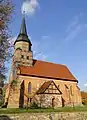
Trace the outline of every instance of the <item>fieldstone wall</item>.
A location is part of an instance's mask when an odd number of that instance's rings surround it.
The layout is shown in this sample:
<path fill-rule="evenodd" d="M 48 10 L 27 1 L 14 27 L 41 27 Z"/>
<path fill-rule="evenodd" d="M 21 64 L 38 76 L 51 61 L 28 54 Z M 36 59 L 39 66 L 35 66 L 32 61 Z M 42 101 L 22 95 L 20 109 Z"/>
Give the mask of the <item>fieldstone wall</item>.
<path fill-rule="evenodd" d="M 55 94 L 41 94 L 37 95 L 38 97 L 38 104 L 40 104 L 40 107 L 49 108 L 54 106 L 54 108 L 62 107 L 62 100 L 61 95 Z M 51 100 L 54 99 L 53 101 Z"/>
<path fill-rule="evenodd" d="M 29 113 L 15 114 L 7 115 L 9 114 L 5 115 L 0 115 L 0 120 L 87 120 L 87 112 L 74 112 L 68 113 L 70 112 L 66 112 L 64 113 Z"/>

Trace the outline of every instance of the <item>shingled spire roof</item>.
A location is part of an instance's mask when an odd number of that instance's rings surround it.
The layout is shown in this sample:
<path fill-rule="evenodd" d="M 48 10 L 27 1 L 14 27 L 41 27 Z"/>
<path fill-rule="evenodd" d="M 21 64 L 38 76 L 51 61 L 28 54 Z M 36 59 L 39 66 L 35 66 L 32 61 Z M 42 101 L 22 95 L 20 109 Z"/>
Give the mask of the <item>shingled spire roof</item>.
<path fill-rule="evenodd" d="M 20 32 L 15 42 L 14 41 L 14 45 L 16 42 L 23 41 L 31 43 L 29 44 L 32 45 L 29 38 L 28 38 L 26 26 L 25 20 L 25 16 L 23 15 L 21 27 Z"/>
<path fill-rule="evenodd" d="M 22 22 L 21 26 L 20 33 L 21 34 L 27 35 L 26 25 L 25 20 L 25 18 L 23 14 Z"/>

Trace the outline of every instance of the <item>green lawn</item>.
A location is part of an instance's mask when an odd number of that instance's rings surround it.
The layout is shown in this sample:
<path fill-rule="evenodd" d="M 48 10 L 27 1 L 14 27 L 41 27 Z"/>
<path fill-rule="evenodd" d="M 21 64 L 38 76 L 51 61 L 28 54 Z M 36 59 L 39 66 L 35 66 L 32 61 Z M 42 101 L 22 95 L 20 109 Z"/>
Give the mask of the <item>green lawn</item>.
<path fill-rule="evenodd" d="M 21 113 L 40 113 L 49 112 L 47 113 L 52 112 L 74 112 L 87 111 L 87 104 L 86 106 L 80 107 L 73 107 L 75 108 L 71 107 L 66 107 L 54 109 L 50 108 L 48 109 L 42 108 L 44 109 L 40 108 L 42 109 L 38 108 L 40 109 L 16 109 L 12 108 L 14 109 L 10 108 L 12 109 L 6 108 L 0 108 L 0 114 L 8 114 Z"/>

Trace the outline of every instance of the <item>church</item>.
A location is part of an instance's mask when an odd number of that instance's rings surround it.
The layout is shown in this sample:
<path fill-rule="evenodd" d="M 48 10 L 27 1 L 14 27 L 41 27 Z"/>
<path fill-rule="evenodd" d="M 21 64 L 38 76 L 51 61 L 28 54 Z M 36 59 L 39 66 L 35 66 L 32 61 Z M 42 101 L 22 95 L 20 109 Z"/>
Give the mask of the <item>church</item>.
<path fill-rule="evenodd" d="M 7 108 L 18 108 L 29 107 L 34 104 L 34 103 L 38 105 L 38 107 L 47 108 L 55 108 L 67 106 L 77 106 L 82 104 L 81 99 L 81 95 L 80 90 L 78 86 L 78 81 L 73 75 L 70 71 L 67 66 L 59 64 L 33 59 L 33 52 L 31 48 L 33 43 L 32 43 L 27 34 L 26 24 L 25 22 L 25 18 L 23 15 L 22 22 L 20 32 L 17 38 L 14 43 L 14 53 L 12 57 L 12 63 L 10 72 L 9 81 L 7 88 L 6 87 L 5 103 L 7 103 Z"/>

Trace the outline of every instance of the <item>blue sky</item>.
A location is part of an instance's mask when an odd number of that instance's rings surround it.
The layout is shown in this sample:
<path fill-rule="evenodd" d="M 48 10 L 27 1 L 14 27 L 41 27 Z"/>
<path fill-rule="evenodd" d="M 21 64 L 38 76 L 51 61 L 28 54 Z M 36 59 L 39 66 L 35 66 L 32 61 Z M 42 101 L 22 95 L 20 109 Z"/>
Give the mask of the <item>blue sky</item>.
<path fill-rule="evenodd" d="M 27 14 L 26 16 L 26 20 L 28 35 L 30 36 L 32 44 L 33 44 L 32 48 L 34 53 L 34 58 L 42 60 L 44 60 L 60 64 L 65 64 L 79 81 L 79 85 L 81 89 L 82 90 L 86 90 L 87 92 L 87 0 L 41 0 L 37 0 L 37 6 L 35 7 L 33 12 Z M 15 39 L 19 32 L 22 16 L 21 12 L 22 0 L 14 0 L 13 2 L 15 5 L 15 9 L 14 14 L 12 18 L 12 22 L 10 25 L 10 29 L 13 39 Z"/>

